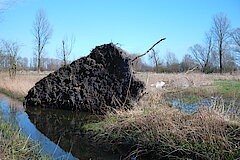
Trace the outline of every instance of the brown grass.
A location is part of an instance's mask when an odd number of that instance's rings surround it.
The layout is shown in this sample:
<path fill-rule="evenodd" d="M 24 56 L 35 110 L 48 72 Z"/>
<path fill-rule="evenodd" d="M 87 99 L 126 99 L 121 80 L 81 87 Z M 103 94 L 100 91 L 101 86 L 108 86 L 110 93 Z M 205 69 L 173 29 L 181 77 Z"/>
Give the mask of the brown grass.
<path fill-rule="evenodd" d="M 204 108 L 200 108 L 198 113 L 191 114 L 179 111 L 169 105 L 165 100 L 163 96 L 168 91 L 176 91 L 183 88 L 194 88 L 199 89 L 205 86 L 212 84 L 214 80 L 240 80 L 240 75 L 232 76 L 227 74 L 223 75 L 213 74 L 214 75 L 209 75 L 197 73 L 187 74 L 182 73 L 178 74 L 166 74 L 144 73 L 138 73 L 137 77 L 142 80 L 145 81 L 148 94 L 146 94 L 136 105 L 135 109 L 128 111 L 118 111 L 115 114 L 109 113 L 104 121 L 94 124 L 87 125 L 84 129 L 98 132 L 96 138 L 97 140 L 108 144 L 119 145 L 127 145 L 130 151 L 127 158 L 147 155 L 148 160 L 152 155 L 152 159 L 179 159 L 183 158 L 198 159 L 234 159 L 240 156 L 240 146 L 239 142 L 240 138 L 240 130 L 239 117 L 232 119 L 232 116 L 224 113 L 220 110 L 222 106 L 215 106 L 208 109 Z M 162 89 L 157 89 L 149 86 L 151 83 L 155 83 L 158 81 L 162 81 L 166 82 L 166 86 Z"/>
<path fill-rule="evenodd" d="M 107 142 L 111 141 L 114 144 L 127 143 L 132 147 L 130 155 L 138 156 L 140 154 L 151 154 L 156 158 L 179 158 L 183 157 L 196 159 L 200 158 L 205 159 L 233 159 L 237 156 L 240 156 L 239 132 L 240 130 L 239 123 L 231 120 L 227 115 L 221 114 L 215 110 L 200 109 L 198 114 L 189 114 L 178 111 L 174 108 L 170 108 L 164 99 L 162 95 L 166 91 L 171 90 L 171 91 L 183 88 L 204 86 L 211 84 L 215 80 L 240 80 L 240 74 L 236 75 L 224 74 L 225 75 L 213 74 L 208 75 L 197 73 L 185 74 L 183 73 L 175 74 L 138 73 L 137 72 L 137 77 L 146 83 L 148 93 L 143 97 L 141 101 L 136 104 L 136 109 L 129 111 L 119 111 L 115 114 L 109 113 L 104 121 L 94 125 L 85 126 L 85 129 L 95 130 L 93 127 L 97 127 L 103 133 L 96 136 L 106 140 Z M 26 95 L 29 89 L 34 86 L 35 83 L 47 75 L 46 74 L 42 75 L 32 74 L 18 74 L 15 80 L 9 79 L 8 74 L 0 74 L 0 87 L 18 94 Z M 149 86 L 159 81 L 164 81 L 167 85 L 161 90 Z"/>
<path fill-rule="evenodd" d="M 147 95 L 136 107 L 134 110 L 128 111 L 119 111 L 115 114 L 109 114 L 104 121 L 92 126 L 89 130 L 93 130 L 96 125 L 99 133 L 99 124 L 101 133 L 97 135 L 97 138 L 104 139 L 105 142 L 116 145 L 128 144 L 131 149 L 127 158 L 146 155 L 151 157 L 161 159 L 161 158 L 172 159 L 188 158 L 199 159 L 233 159 L 240 156 L 240 145 L 238 141 L 240 137 L 240 126 L 239 122 L 230 119 L 230 115 L 225 115 L 217 111 L 218 110 L 200 108 L 199 113 L 191 114 L 179 111 L 174 108 L 169 107 L 160 94 L 158 95 Z"/>
<path fill-rule="evenodd" d="M 156 89 L 149 86 L 152 84 L 161 81 L 163 81 L 167 84 L 164 86 L 164 90 L 172 90 L 191 87 L 197 87 L 204 86 L 212 84 L 213 80 L 240 80 L 240 74 L 236 73 L 235 75 L 229 74 L 211 74 L 193 73 L 189 74 L 181 73 L 136 73 L 137 78 L 138 78 L 146 83 L 147 92 L 148 91 L 155 91 Z M 17 73 L 17 75 L 15 79 L 10 79 L 8 73 L 0 73 L 0 88 L 5 89 L 14 93 L 21 95 L 26 95 L 30 88 L 32 88 L 35 84 L 37 82 L 44 77 L 48 75 L 48 73 L 36 74 L 38 73 L 32 72 L 28 72 L 24 73 Z M 159 91 L 161 90 L 156 90 Z"/>
<path fill-rule="evenodd" d="M 30 89 L 34 86 L 36 82 L 37 82 L 41 79 L 47 75 L 45 74 L 41 74 L 39 75 L 34 73 L 32 74 L 17 74 L 15 78 L 16 79 L 10 79 L 9 75 L 6 73 L 0 73 L 0 88 L 5 90 L 10 91 L 19 95 L 25 96 L 29 90 Z"/>
<path fill-rule="evenodd" d="M 203 86 L 210 85 L 212 84 L 214 80 L 240 80 L 240 73 L 231 74 L 227 73 L 220 75 L 222 74 L 212 74 L 192 73 L 188 74 L 182 73 L 152 73 L 148 72 L 144 73 L 138 72 L 140 73 L 136 73 L 136 75 L 138 78 L 146 83 L 147 90 L 156 90 L 152 87 L 149 86 L 152 84 L 161 81 L 165 82 L 166 84 L 163 88 L 166 90 L 172 90 L 185 88 L 192 87 L 199 87 Z"/>

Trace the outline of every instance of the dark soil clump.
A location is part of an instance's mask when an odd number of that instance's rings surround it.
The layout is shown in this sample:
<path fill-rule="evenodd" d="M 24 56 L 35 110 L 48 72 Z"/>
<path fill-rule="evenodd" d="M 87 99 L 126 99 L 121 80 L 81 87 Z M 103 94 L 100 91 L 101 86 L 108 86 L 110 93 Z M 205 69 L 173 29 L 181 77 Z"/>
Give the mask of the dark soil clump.
<path fill-rule="evenodd" d="M 138 80 L 134 77 L 130 60 L 123 50 L 111 43 L 96 47 L 87 57 L 84 57 L 72 62 L 70 65 L 64 66 L 41 80 L 30 90 L 25 98 L 25 103 L 27 107 L 38 107 L 62 109 L 84 111 L 101 114 L 103 114 L 110 110 L 119 109 L 129 109 L 132 107 L 131 103 L 139 99 L 143 94 L 145 87 L 144 83 Z"/>

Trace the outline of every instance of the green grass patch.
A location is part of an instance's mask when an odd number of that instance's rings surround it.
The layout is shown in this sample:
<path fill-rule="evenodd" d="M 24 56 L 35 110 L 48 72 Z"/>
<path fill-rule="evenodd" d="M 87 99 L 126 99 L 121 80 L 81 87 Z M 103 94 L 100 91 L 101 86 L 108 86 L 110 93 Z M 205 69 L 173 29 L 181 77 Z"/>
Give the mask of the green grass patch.
<path fill-rule="evenodd" d="M 99 122 L 93 123 L 89 123 L 82 126 L 81 129 L 84 131 L 92 131 L 96 133 L 103 133 L 104 131 L 104 126 L 108 125 L 117 121 L 117 119 L 113 117 L 109 117 L 111 118 L 107 118 Z"/>
<path fill-rule="evenodd" d="M 215 85 L 219 87 L 216 91 L 216 93 L 226 94 L 227 95 L 231 94 L 232 95 L 237 95 L 235 96 L 240 97 L 240 81 L 215 81 L 214 84 Z"/>
<path fill-rule="evenodd" d="M 190 87 L 185 89 L 179 90 L 173 91 L 175 92 L 166 93 L 165 92 L 164 97 L 168 98 L 169 97 L 179 98 L 183 97 L 185 98 L 186 96 L 188 97 L 187 99 L 183 99 L 182 100 L 190 103 L 195 101 L 196 99 L 196 97 L 208 98 L 212 96 L 216 97 L 217 96 L 222 96 L 223 98 L 240 99 L 240 81 L 235 81 L 217 80 L 219 81 L 214 81 L 211 85 L 207 86 L 195 87 Z"/>
<path fill-rule="evenodd" d="M 191 105 L 196 103 L 202 100 L 201 98 L 193 95 L 192 95 L 190 96 L 189 96 L 185 98 L 182 98 L 178 101 L 181 103 L 188 104 L 186 105 Z"/>

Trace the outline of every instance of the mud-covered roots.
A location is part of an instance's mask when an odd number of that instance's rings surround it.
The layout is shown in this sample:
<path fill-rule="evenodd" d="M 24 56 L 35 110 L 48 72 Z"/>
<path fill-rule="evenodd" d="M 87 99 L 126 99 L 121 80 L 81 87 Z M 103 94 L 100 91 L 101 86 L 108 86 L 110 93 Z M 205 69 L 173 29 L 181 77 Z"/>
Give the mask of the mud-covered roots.
<path fill-rule="evenodd" d="M 127 56 L 123 50 L 111 43 L 96 47 L 87 57 L 80 58 L 69 65 L 63 67 L 39 81 L 28 93 L 28 94 L 25 98 L 27 107 L 32 107 L 36 106 L 48 108 L 54 108 L 84 111 L 95 113 L 105 113 L 110 110 L 121 109 L 127 109 L 131 108 L 131 103 L 137 100 L 142 96 L 145 85 L 144 83 L 136 79 L 133 73 L 130 59 Z"/>

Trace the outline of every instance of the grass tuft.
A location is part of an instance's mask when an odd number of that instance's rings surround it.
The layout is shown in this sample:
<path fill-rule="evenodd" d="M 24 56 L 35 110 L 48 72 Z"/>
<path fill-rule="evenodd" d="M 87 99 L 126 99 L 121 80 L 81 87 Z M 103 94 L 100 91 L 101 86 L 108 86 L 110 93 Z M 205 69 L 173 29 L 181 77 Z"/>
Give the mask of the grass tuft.
<path fill-rule="evenodd" d="M 0 153 L 1 151 L 0 157 L 1 155 L 0 159 L 42 159 L 42 160 L 46 159 L 51 159 L 51 158 L 47 156 L 42 154 L 40 151 L 40 146 L 37 142 L 33 142 L 30 138 L 22 135 L 21 130 L 17 130 L 9 123 L 1 121 L 0 126 Z"/>

